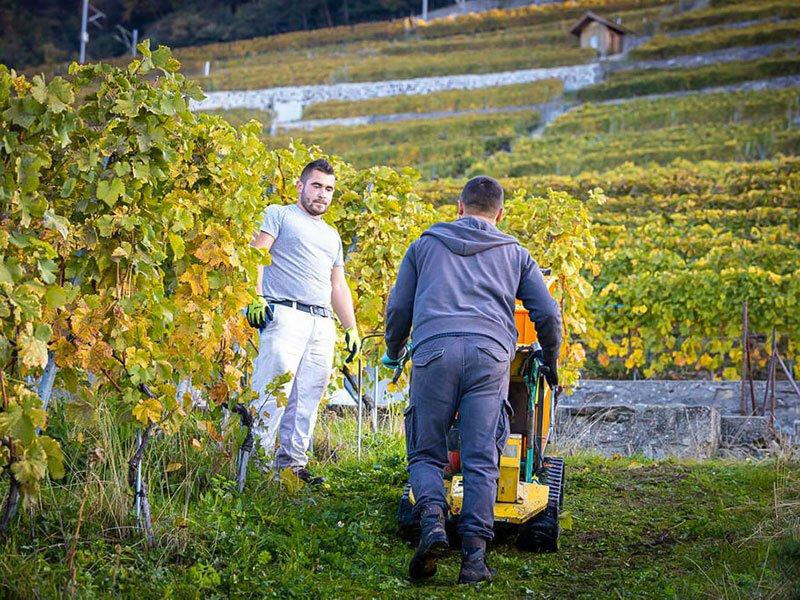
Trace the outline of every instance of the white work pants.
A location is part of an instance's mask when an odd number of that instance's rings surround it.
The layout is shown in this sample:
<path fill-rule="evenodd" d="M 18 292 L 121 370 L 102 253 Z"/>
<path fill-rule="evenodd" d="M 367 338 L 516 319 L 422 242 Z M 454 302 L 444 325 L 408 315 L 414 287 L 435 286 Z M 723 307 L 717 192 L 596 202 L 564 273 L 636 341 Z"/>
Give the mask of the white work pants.
<path fill-rule="evenodd" d="M 319 405 L 328 383 L 333 361 L 335 337 L 335 324 L 333 319 L 314 315 L 284 305 L 274 305 L 274 319 L 260 332 L 259 353 L 254 364 L 252 387 L 260 396 L 253 404 L 257 412 L 254 432 L 268 456 L 274 451 L 276 431 L 280 430 L 280 444 L 275 457 L 275 468 L 304 466 L 309 461 L 306 454 L 311 442 Z M 276 398 L 265 390 L 272 379 L 289 372 L 292 378 L 281 387 L 289 400 L 285 407 L 278 407 Z"/>

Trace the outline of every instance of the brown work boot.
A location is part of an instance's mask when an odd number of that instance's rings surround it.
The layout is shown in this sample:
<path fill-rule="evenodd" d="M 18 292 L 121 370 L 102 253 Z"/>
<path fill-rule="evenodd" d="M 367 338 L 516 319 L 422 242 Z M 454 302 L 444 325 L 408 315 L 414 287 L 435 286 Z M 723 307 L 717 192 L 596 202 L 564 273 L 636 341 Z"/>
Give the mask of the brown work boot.
<path fill-rule="evenodd" d="M 496 573 L 496 569 L 490 568 L 486 562 L 486 540 L 476 537 L 465 537 L 462 542 L 462 561 L 458 581 L 459 584 L 472 584 L 484 581 L 492 581 Z"/>
<path fill-rule="evenodd" d="M 416 581 L 429 578 L 436 574 L 438 559 L 442 557 L 449 547 L 448 539 L 445 529 L 445 521 L 443 509 L 438 505 L 427 505 L 420 509 L 420 518 L 421 534 L 419 544 L 409 564 L 409 578 Z"/>

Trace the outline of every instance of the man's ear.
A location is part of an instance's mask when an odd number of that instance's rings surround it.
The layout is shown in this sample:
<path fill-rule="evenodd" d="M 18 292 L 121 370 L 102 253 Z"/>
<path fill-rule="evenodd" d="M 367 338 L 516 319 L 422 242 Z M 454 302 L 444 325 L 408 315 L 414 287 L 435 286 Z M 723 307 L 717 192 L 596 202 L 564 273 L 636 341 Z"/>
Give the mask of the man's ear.
<path fill-rule="evenodd" d="M 457 201 L 457 213 L 459 217 L 460 217 L 464 216 L 465 212 L 463 202 L 460 197 Z"/>
<path fill-rule="evenodd" d="M 499 223 L 503 218 L 505 214 L 504 207 L 500 207 L 502 208 L 497 212 L 495 223 Z"/>
<path fill-rule="evenodd" d="M 304 182 L 300 179 L 298 179 L 296 183 L 296 189 L 299 195 L 301 194 L 304 187 Z"/>

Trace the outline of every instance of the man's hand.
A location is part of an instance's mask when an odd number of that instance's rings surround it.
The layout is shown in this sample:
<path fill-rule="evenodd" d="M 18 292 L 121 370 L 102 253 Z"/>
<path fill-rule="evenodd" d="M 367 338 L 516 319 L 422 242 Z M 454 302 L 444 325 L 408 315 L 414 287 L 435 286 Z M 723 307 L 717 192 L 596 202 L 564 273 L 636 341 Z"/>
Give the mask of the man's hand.
<path fill-rule="evenodd" d="M 546 381 L 551 389 L 555 391 L 558 386 L 558 378 L 557 365 L 554 360 L 553 363 L 547 367 L 547 368 L 544 372 L 544 376 Z"/>
<path fill-rule="evenodd" d="M 357 355 L 361 348 L 361 341 L 357 326 L 353 326 L 345 329 L 345 346 L 349 353 L 346 362 L 350 362 Z"/>
<path fill-rule="evenodd" d="M 381 359 L 382 365 L 390 369 L 395 369 L 402 368 L 410 357 L 410 343 L 403 348 L 402 354 L 395 358 L 390 357 L 387 349 Z"/>
<path fill-rule="evenodd" d="M 264 297 L 259 296 L 246 308 L 246 317 L 249 325 L 254 328 L 263 329 L 273 318 L 272 312 L 269 307 Z"/>

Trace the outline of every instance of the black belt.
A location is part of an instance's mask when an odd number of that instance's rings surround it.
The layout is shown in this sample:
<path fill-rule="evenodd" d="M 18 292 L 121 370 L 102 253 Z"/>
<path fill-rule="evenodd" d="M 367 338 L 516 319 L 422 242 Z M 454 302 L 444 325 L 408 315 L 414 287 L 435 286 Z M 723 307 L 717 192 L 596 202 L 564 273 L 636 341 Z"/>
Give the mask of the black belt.
<path fill-rule="evenodd" d="M 314 316 L 320 316 L 328 318 L 332 318 L 332 312 L 328 308 L 319 306 L 304 304 L 299 302 L 287 300 L 269 300 L 269 303 L 290 307 L 310 314 Z"/>

